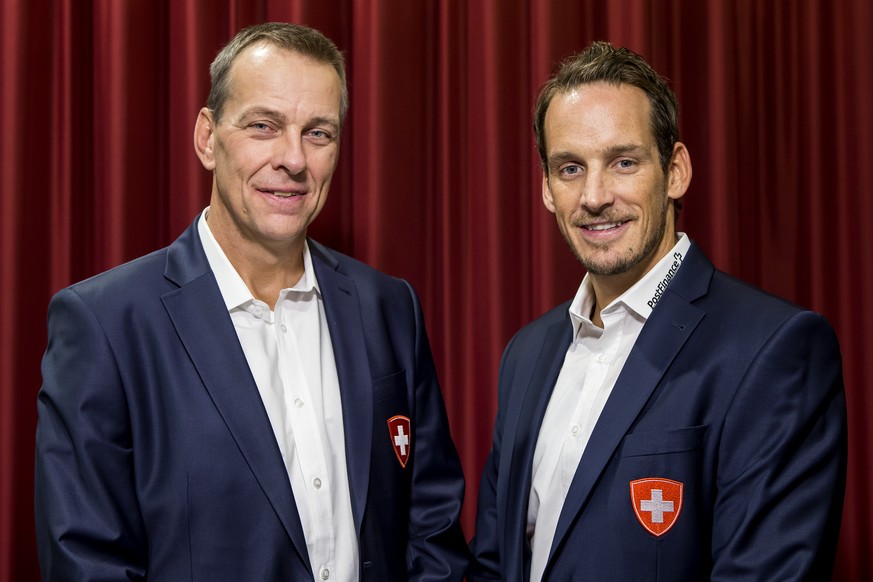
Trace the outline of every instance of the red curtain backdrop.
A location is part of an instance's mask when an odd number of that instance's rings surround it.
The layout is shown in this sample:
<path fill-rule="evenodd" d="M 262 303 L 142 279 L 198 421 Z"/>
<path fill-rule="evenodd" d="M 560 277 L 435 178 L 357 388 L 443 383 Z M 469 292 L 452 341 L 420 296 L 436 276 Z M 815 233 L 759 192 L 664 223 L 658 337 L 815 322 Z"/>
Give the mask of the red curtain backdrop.
<path fill-rule="evenodd" d="M 317 239 L 413 283 L 421 295 L 454 435 L 469 483 L 463 523 L 471 536 L 479 474 L 487 452 L 495 410 L 497 365 L 504 345 L 518 328 L 556 303 L 571 297 L 583 275 L 540 200 L 540 180 L 530 126 L 534 95 L 556 61 L 600 38 L 637 50 L 671 80 L 680 102 L 682 131 L 696 170 L 679 224 L 722 269 L 828 316 L 838 331 L 843 352 L 850 424 L 849 484 L 835 580 L 868 580 L 873 577 L 870 482 L 873 477 L 873 445 L 870 434 L 873 328 L 873 7 L 869 0 L 554 0 L 0 0 L 0 347 L 0 581 L 38 580 L 32 509 L 33 444 L 47 301 L 57 289 L 171 242 L 206 204 L 211 180 L 192 152 L 193 123 L 208 91 L 208 65 L 219 47 L 243 26 L 271 19 L 309 24 L 329 35 L 347 53 L 352 107 L 343 136 L 341 162 L 328 205 L 311 232 Z"/>

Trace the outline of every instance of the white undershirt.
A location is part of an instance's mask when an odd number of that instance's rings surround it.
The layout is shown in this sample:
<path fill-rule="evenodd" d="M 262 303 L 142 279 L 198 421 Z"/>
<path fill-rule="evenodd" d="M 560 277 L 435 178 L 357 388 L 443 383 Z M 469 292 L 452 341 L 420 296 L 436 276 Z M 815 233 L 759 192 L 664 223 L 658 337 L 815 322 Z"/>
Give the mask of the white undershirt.
<path fill-rule="evenodd" d="M 358 546 L 351 506 L 346 462 L 341 398 L 334 356 L 321 295 L 312 265 L 308 243 L 304 250 L 304 274 L 294 287 L 281 290 L 274 311 L 265 302 L 255 299 L 214 238 L 206 221 L 208 207 L 198 222 L 199 235 L 264 404 L 287 471 L 306 540 L 312 573 L 316 580 L 358 581 Z"/>
<path fill-rule="evenodd" d="M 532 548 L 531 581 L 540 582 L 549 556 L 558 520 L 568 491 L 590 436 L 632 348 L 663 291 L 680 266 L 690 246 L 690 241 L 684 233 L 679 233 L 680 238 L 671 251 L 663 258 L 638 282 L 601 311 L 602 329 L 594 325 L 590 318 L 595 299 L 589 276 L 585 276 L 569 309 L 574 338 L 567 352 L 539 432 L 532 465 L 532 482 L 527 515 L 527 535 Z"/>

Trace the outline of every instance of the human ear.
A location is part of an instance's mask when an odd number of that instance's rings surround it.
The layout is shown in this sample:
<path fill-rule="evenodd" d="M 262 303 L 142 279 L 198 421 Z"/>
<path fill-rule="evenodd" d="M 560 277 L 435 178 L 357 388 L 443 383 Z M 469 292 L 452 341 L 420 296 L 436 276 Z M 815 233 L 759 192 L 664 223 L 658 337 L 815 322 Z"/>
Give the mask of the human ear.
<path fill-rule="evenodd" d="M 215 170 L 215 161 L 213 149 L 214 131 L 215 124 L 212 113 L 208 108 L 204 107 L 199 112 L 195 123 L 194 134 L 194 145 L 195 151 L 203 166 L 209 171 Z"/>
<path fill-rule="evenodd" d="M 668 169 L 668 180 L 667 189 L 668 197 L 678 201 L 684 195 L 690 184 L 692 176 L 692 168 L 689 151 L 685 145 L 681 142 L 675 142 L 673 152 Z"/>
<path fill-rule="evenodd" d="M 542 187 L 542 195 L 544 206 L 551 212 L 555 214 L 556 210 L 552 193 L 550 187 L 547 171 L 545 169 L 543 172 Z"/>

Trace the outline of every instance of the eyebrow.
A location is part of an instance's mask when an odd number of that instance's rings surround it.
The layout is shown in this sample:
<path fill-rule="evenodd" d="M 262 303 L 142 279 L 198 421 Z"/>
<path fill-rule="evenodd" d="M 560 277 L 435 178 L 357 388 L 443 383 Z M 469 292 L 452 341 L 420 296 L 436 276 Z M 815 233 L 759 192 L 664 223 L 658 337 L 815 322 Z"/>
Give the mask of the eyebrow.
<path fill-rule="evenodd" d="M 286 116 L 280 112 L 272 109 L 261 107 L 253 107 L 246 110 L 239 116 L 239 121 L 246 121 L 253 118 L 261 117 L 265 117 L 284 125 L 287 120 Z"/>
<path fill-rule="evenodd" d="M 570 152 L 557 152 L 552 154 L 547 157 L 547 162 L 550 168 L 564 163 L 570 161 L 576 160 L 579 157 Z"/>
<path fill-rule="evenodd" d="M 641 144 L 630 143 L 626 144 L 621 144 L 608 148 L 604 153 L 605 157 L 611 158 L 629 154 L 646 155 L 646 148 Z"/>
<path fill-rule="evenodd" d="M 339 123 L 336 119 L 328 117 L 316 117 L 309 120 L 307 124 L 308 127 L 312 127 L 325 125 L 330 127 L 334 132 L 338 133 L 339 127 Z"/>

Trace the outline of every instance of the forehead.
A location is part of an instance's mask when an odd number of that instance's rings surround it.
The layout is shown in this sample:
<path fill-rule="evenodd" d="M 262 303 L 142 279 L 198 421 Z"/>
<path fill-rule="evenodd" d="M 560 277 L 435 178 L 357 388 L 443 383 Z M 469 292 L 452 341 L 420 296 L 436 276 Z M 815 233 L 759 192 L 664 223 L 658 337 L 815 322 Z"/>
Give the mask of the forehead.
<path fill-rule="evenodd" d="M 598 82 L 578 86 L 556 94 L 549 105 L 545 118 L 545 129 L 548 150 L 558 146 L 558 142 L 569 140 L 591 143 L 616 142 L 622 143 L 639 142 L 644 145 L 655 144 L 651 126 L 651 106 L 645 93 L 633 85 Z"/>
<path fill-rule="evenodd" d="M 341 82 L 338 74 L 331 64 L 318 61 L 304 54 L 269 43 L 259 42 L 244 48 L 233 62 L 230 69 L 228 103 L 243 107 L 256 103 L 269 107 L 299 107 L 304 104 L 310 107 L 317 107 L 321 116 L 329 109 L 338 118 L 341 95 Z"/>

